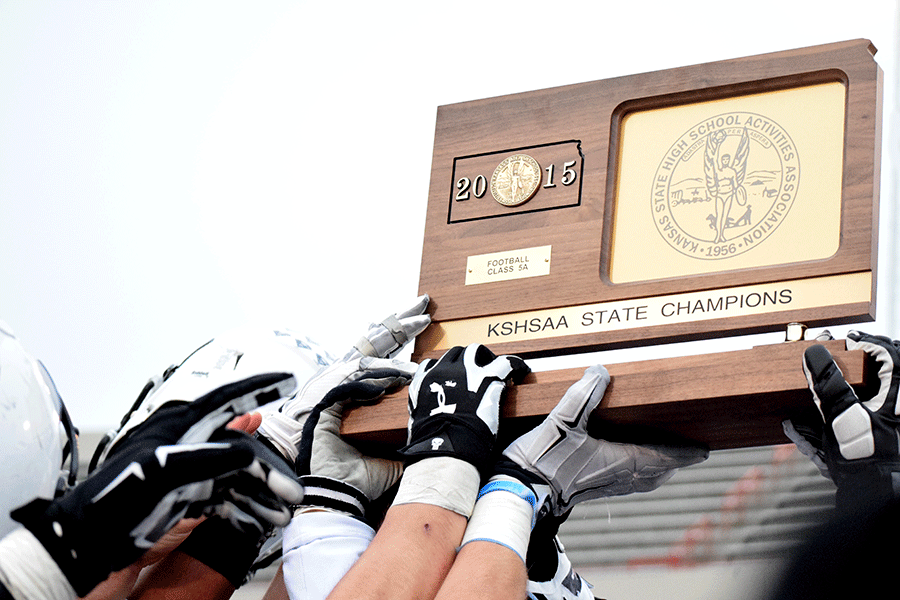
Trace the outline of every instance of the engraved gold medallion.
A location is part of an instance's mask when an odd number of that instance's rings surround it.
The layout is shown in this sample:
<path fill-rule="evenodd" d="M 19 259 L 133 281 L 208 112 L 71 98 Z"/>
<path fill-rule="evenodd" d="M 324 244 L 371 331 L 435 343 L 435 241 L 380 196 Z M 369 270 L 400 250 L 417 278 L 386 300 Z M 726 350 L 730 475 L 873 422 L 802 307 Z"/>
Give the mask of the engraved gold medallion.
<path fill-rule="evenodd" d="M 515 154 L 506 158 L 496 167 L 491 178 L 491 192 L 495 200 L 499 203 L 506 206 L 516 206 L 527 202 L 536 192 L 541 182 L 542 176 L 541 167 L 535 159 L 525 154 Z"/>
<path fill-rule="evenodd" d="M 800 182 L 800 165 L 796 143 L 790 137 L 787 129 L 768 116 L 744 111 L 733 111 L 704 119 L 683 135 L 666 153 L 653 180 L 650 206 L 658 232 L 675 250 L 693 258 L 713 260 L 730 258 L 757 247 L 787 218 L 797 196 Z"/>

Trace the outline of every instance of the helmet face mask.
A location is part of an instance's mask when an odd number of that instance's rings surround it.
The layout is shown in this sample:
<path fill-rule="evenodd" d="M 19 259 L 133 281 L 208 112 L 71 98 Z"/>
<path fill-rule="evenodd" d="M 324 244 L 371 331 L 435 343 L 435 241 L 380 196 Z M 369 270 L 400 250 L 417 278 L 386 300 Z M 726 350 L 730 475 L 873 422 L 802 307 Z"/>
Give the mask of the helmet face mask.
<path fill-rule="evenodd" d="M 4 484 L 0 493 L 0 537 L 5 535 L 15 527 L 9 516 L 10 511 L 38 497 L 52 499 L 74 483 L 77 470 L 77 433 L 53 381 L 45 367 L 28 353 L 5 323 L 0 322 L 0 441 L 0 475 Z M 70 471 L 63 470 L 63 465 L 71 455 Z"/>

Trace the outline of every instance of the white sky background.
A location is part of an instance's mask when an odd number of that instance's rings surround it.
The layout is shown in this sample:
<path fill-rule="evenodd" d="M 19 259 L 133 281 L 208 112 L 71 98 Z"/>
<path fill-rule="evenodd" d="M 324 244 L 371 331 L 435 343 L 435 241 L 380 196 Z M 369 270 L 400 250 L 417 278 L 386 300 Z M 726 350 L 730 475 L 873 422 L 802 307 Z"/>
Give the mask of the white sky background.
<path fill-rule="evenodd" d="M 193 1 L 149 2 L 0 0 L 0 315 L 49 368 L 82 431 L 104 430 L 116 423 L 146 381 L 220 331 L 247 322 L 293 325 L 340 355 L 372 321 L 408 306 L 416 297 L 437 105 L 864 37 L 873 41 L 886 76 L 884 137 L 896 144 L 898 2 L 887 0 L 725 3 L 719 2 L 381 2 Z M 883 178 L 896 178 L 896 148 L 884 152 Z M 881 203 L 895 204 L 896 185 L 884 185 Z M 891 278 L 883 259 L 880 288 Z M 894 217 L 882 208 L 883 225 Z"/>

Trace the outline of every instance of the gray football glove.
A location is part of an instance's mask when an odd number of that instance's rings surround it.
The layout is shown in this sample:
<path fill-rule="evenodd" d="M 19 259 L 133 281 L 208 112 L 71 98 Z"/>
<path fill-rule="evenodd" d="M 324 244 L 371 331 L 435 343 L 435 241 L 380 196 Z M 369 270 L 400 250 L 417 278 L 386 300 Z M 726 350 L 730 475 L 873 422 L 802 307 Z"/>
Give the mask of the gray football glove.
<path fill-rule="evenodd" d="M 410 341 L 412 340 L 430 324 L 431 318 L 426 312 L 430 299 L 426 294 L 419 297 L 414 305 L 406 310 L 387 317 L 379 324 L 372 324 L 365 335 L 358 340 L 351 351 L 343 358 L 347 360 L 364 356 L 383 358 L 392 358 Z"/>
<path fill-rule="evenodd" d="M 374 500 L 395 483 L 402 472 L 402 464 L 396 461 L 366 456 L 339 437 L 343 409 L 349 402 L 366 403 L 374 402 L 388 390 L 407 384 L 418 365 L 397 360 L 362 357 L 347 362 L 339 361 L 313 378 L 296 397 L 285 404 L 278 412 L 265 416 L 258 432 L 267 439 L 295 465 L 295 470 L 310 490 L 305 502 L 314 502 L 318 496 L 324 503 L 329 495 L 323 490 L 321 495 L 315 492 L 323 486 L 327 489 L 334 488 L 327 480 L 351 486 L 352 490 L 343 490 L 352 506 L 330 506 L 363 517 L 365 500 Z M 321 479 L 307 479 L 312 476 Z"/>
<path fill-rule="evenodd" d="M 592 437 L 587 430 L 589 416 L 599 404 L 611 379 L 605 367 L 597 365 L 587 369 L 582 379 L 570 387 L 559 403 L 539 426 L 514 441 L 502 454 L 516 466 L 507 472 L 533 485 L 540 501 L 542 496 L 547 497 L 536 516 L 540 518 L 548 513 L 558 516 L 565 514 L 576 504 L 585 500 L 654 490 L 669 479 L 678 468 L 701 462 L 708 457 L 708 449 L 695 445 L 632 444 L 608 441 Z M 497 470 L 503 472 L 503 464 Z"/>

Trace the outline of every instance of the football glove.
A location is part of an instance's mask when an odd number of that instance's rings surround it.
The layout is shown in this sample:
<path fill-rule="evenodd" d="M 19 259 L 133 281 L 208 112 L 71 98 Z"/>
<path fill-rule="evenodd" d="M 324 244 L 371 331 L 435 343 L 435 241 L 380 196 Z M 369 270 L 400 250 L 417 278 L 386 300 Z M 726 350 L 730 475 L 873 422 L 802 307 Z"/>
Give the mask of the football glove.
<path fill-rule="evenodd" d="M 799 449 L 813 460 L 824 474 L 834 480 L 837 487 L 836 503 L 839 509 L 848 510 L 879 507 L 900 495 L 900 422 L 897 399 L 900 376 L 900 342 L 852 330 L 847 335 L 846 346 L 847 350 L 863 350 L 878 366 L 877 389 L 866 391 L 860 397 L 847 382 L 827 349 L 820 345 L 811 346 L 804 353 L 803 368 L 818 411 L 784 422 L 785 433 L 797 444 Z"/>
<path fill-rule="evenodd" d="M 549 538 L 539 537 L 533 532 L 528 554 L 528 580 L 526 586 L 528 600 L 594 600 L 591 584 L 586 581 L 574 570 L 563 545 L 559 538 L 555 536 Z M 540 546 L 541 552 L 532 549 Z"/>
<path fill-rule="evenodd" d="M 465 347 L 453 347 L 438 360 L 430 359 L 420 364 L 409 387 L 408 445 L 399 451 L 411 462 L 430 457 L 447 456 L 464 460 L 481 470 L 490 463 L 499 425 L 499 406 L 509 383 L 521 381 L 531 370 L 523 360 L 515 356 L 497 356 L 483 345 L 475 344 Z"/>
<path fill-rule="evenodd" d="M 366 510 L 367 501 L 376 499 L 398 480 L 403 466 L 397 461 L 366 456 L 339 437 L 343 409 L 348 402 L 373 403 L 388 390 L 407 384 L 415 371 L 417 365 L 396 360 L 361 357 L 347 362 L 339 361 L 312 379 L 296 397 L 283 405 L 279 412 L 266 416 L 258 432 L 294 463 L 296 472 L 311 489 L 305 503 L 320 501 L 322 505 L 341 510 L 362 518 Z"/>
<path fill-rule="evenodd" d="M 216 389 L 193 402 L 161 408 L 134 430 L 90 477 L 53 502 L 39 498 L 11 513 L 40 541 L 79 595 L 84 596 L 112 572 L 132 564 L 181 519 L 216 514 L 231 521 L 236 528 L 263 530 L 272 525 L 285 525 L 291 516 L 287 505 L 301 501 L 303 491 L 281 459 L 248 435 L 224 428 L 234 415 L 254 409 L 257 405 L 292 393 L 296 386 L 293 376 L 281 372 L 254 376 Z"/>
<path fill-rule="evenodd" d="M 503 454 L 507 461 L 500 461 L 495 468 L 499 473 L 506 473 L 533 487 L 538 499 L 538 520 L 548 513 L 558 517 L 566 513 L 576 504 L 586 500 L 654 490 L 669 479 L 678 468 L 701 462 L 708 457 L 708 449 L 695 445 L 677 445 L 646 443 L 636 444 L 609 441 L 592 437 L 587 430 L 588 419 L 601 400 L 610 381 L 610 377 L 605 367 L 597 365 L 587 369 L 582 379 L 570 387 L 561 400 L 540 425 L 517 439 L 504 450 Z"/>
<path fill-rule="evenodd" d="M 413 306 L 406 310 L 387 317 L 380 324 L 372 324 L 365 335 L 359 339 L 352 349 L 343 359 L 347 360 L 364 356 L 383 358 L 392 358 L 429 325 L 432 319 L 426 312 L 430 299 L 426 293 L 418 298 Z"/>
<path fill-rule="evenodd" d="M 350 402 L 374 403 L 388 390 L 408 384 L 417 368 L 416 364 L 387 358 L 395 355 L 430 323 L 430 317 L 425 312 L 429 298 L 425 295 L 420 297 L 412 308 L 388 317 L 380 324 L 370 326 L 366 334 L 343 358 L 318 372 L 295 397 L 284 403 L 278 412 L 266 415 L 257 433 L 290 461 L 308 490 L 304 504 L 322 506 L 348 513 L 365 521 L 369 502 L 378 498 L 399 479 L 403 465 L 397 461 L 366 456 L 340 438 L 340 427 L 344 407 Z"/>

